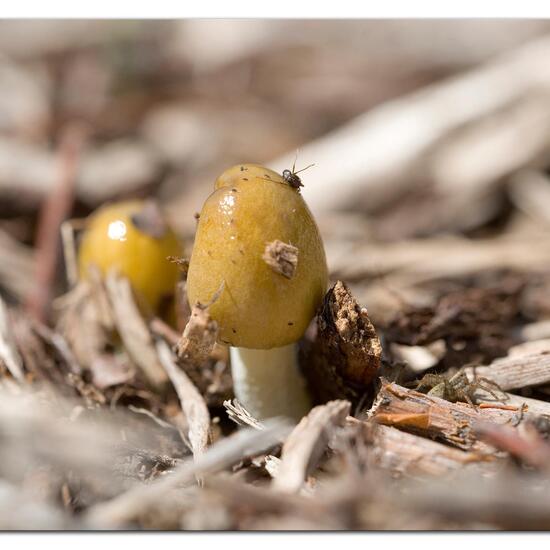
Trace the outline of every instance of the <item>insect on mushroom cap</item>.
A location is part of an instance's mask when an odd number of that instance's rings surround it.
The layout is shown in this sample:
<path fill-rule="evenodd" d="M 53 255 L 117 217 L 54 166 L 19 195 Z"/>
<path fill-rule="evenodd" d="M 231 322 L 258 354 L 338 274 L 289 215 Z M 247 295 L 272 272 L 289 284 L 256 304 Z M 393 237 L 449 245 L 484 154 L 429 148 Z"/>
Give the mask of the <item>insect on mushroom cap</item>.
<path fill-rule="evenodd" d="M 101 207 L 89 217 L 82 238 L 78 253 L 79 271 L 82 278 L 86 279 L 89 275 L 91 267 L 95 265 L 104 276 L 113 269 L 128 278 L 137 297 L 155 312 L 164 297 L 172 295 L 179 277 L 179 267 L 167 260 L 167 256 L 182 256 L 183 250 L 177 237 L 166 221 L 158 206 L 152 201 L 133 200 L 108 204 Z"/>
<path fill-rule="evenodd" d="M 190 304 L 211 302 L 213 297 L 218 296 L 210 307 L 210 314 L 220 325 L 220 342 L 239 347 L 265 349 L 287 345 L 300 339 L 314 315 L 325 294 L 328 276 L 325 254 L 319 231 L 311 213 L 299 192 L 287 183 L 280 174 L 256 164 L 242 164 L 230 168 L 217 179 L 214 192 L 207 199 L 201 212 L 188 272 L 187 287 Z M 283 269 L 277 269 L 277 262 L 284 264 Z"/>

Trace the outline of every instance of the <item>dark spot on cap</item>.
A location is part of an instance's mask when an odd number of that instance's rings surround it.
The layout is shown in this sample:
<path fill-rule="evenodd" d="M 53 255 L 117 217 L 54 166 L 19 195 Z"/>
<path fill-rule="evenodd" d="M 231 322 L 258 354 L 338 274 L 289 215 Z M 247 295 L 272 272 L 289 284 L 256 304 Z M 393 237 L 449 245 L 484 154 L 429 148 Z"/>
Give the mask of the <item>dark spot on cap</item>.
<path fill-rule="evenodd" d="M 233 328 L 232 327 L 232 331 L 235 335 L 237 332 L 237 330 Z"/>
<path fill-rule="evenodd" d="M 288 326 L 292 326 L 295 324 L 292 322 L 288 322 Z"/>

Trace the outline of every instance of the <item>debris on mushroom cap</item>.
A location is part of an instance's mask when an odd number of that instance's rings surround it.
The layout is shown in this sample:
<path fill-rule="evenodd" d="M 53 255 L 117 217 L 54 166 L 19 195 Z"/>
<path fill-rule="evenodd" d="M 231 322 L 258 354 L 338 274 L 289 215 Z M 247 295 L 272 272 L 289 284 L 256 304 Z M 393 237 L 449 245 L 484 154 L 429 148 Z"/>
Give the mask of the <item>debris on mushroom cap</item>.
<path fill-rule="evenodd" d="M 201 212 L 187 278 L 190 304 L 209 302 L 224 281 L 225 286 L 218 299 L 210 306 L 210 314 L 219 324 L 221 342 L 232 346 L 259 349 L 266 349 L 284 346 L 296 342 L 301 338 L 322 300 L 327 286 L 328 273 L 322 240 L 312 215 L 302 197 L 278 174 L 258 165 L 246 164 L 231 168 L 217 179 L 217 188 L 206 201 Z"/>
<path fill-rule="evenodd" d="M 262 259 L 276 272 L 280 274 L 289 279 L 290 279 L 294 276 L 298 262 L 298 248 L 289 244 L 277 240 L 267 243 Z"/>

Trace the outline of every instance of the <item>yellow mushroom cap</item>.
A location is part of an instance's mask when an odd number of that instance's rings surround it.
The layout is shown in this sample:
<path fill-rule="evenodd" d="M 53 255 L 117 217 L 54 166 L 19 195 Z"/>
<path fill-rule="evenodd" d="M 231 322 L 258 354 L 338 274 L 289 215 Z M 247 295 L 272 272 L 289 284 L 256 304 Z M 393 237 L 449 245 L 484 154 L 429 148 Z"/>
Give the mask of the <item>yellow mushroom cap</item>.
<path fill-rule="evenodd" d="M 299 192 L 287 184 L 281 175 L 258 165 L 245 164 L 229 168 L 216 182 L 216 189 L 206 201 L 201 212 L 188 272 L 187 287 L 190 304 L 211 302 L 210 313 L 220 326 L 220 341 L 238 347 L 265 349 L 284 346 L 301 338 L 324 296 L 328 278 L 325 254 L 320 234 L 312 215 Z M 297 248 L 297 262 L 294 273 L 288 278 L 265 261 L 266 246 L 277 241 Z"/>
<path fill-rule="evenodd" d="M 103 275 L 113 270 L 128 278 L 138 299 L 153 311 L 157 311 L 162 299 L 173 295 L 176 284 L 179 278 L 179 267 L 167 260 L 167 256 L 182 256 L 182 247 L 177 237 L 164 219 L 158 207 L 154 202 L 134 200 L 105 205 L 90 216 L 80 244 L 78 257 L 80 277 L 86 279 L 89 275 L 91 266 L 96 266 Z"/>

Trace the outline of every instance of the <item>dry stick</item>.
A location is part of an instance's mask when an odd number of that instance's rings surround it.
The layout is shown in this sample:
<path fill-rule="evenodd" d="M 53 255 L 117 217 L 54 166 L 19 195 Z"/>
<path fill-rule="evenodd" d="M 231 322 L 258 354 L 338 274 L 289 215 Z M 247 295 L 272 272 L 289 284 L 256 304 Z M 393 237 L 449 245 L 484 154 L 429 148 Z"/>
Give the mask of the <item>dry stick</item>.
<path fill-rule="evenodd" d="M 210 423 L 210 417 L 208 409 L 203 397 L 188 377 L 175 363 L 170 349 L 164 341 L 158 340 L 156 347 L 160 362 L 168 375 L 179 397 L 183 412 L 186 418 L 189 427 L 188 433 L 195 460 L 204 453 L 208 442 Z"/>
<path fill-rule="evenodd" d="M 336 400 L 313 408 L 307 416 L 302 419 L 284 443 L 277 475 L 273 482 L 273 488 L 285 492 L 297 492 L 302 486 L 308 474 L 317 464 L 321 456 L 326 449 L 328 442 L 336 427 L 343 425 L 350 411 L 351 402 L 342 400 Z"/>
<path fill-rule="evenodd" d="M 493 449 L 486 444 L 478 440 L 475 431 L 475 425 L 480 422 L 493 422 L 498 424 L 511 423 L 517 423 L 519 412 L 496 409 L 488 409 L 478 410 L 467 404 L 461 403 L 452 403 L 442 399 L 404 388 L 396 384 L 384 381 L 375 402 L 369 412 L 369 417 L 378 423 L 396 427 L 411 432 L 443 441 L 465 450 L 478 451 L 484 453 L 492 453 Z"/>
<path fill-rule="evenodd" d="M 550 84 L 550 67 L 547 62 L 550 52 L 550 38 L 544 37 L 458 77 L 454 77 L 380 106 L 359 117 L 328 135 L 314 141 L 300 149 L 300 161 L 305 165 L 316 161 L 321 168 L 311 175 L 314 184 L 305 186 L 303 196 L 314 213 L 342 209 L 360 194 L 368 197 L 372 208 L 398 195 L 410 186 L 412 167 L 429 151 L 456 129 L 504 108 L 529 94 L 534 89 Z M 278 169 L 288 168 L 295 154 L 291 153 L 269 164 Z"/>
<path fill-rule="evenodd" d="M 207 451 L 196 460 L 189 460 L 172 472 L 152 483 L 135 487 L 107 502 L 97 504 L 89 509 L 86 519 L 91 528 L 114 528 L 126 525 L 142 512 L 146 510 L 160 500 L 166 497 L 167 492 L 183 484 L 190 483 L 196 477 L 222 470 L 237 462 L 247 456 L 254 456 L 280 442 L 290 432 L 290 427 L 281 420 L 272 420 L 267 422 L 264 430 L 243 429 L 211 446 Z"/>
<path fill-rule="evenodd" d="M 7 307 L 0 296 L 0 360 L 6 367 L 13 377 L 20 382 L 24 382 L 24 377 L 23 362 L 14 340 Z"/>
<path fill-rule="evenodd" d="M 27 298 L 27 309 L 37 320 L 42 321 L 48 316 L 59 251 L 59 233 L 61 225 L 70 213 L 74 199 L 74 191 L 80 159 L 85 140 L 84 128 L 76 124 L 66 128 L 62 137 L 59 150 L 59 179 L 56 187 L 47 198 L 41 209 L 36 239 L 36 245 L 35 288 Z"/>
<path fill-rule="evenodd" d="M 550 382 L 550 354 L 546 353 L 539 353 L 537 354 L 507 357 L 495 360 L 490 365 L 466 368 L 465 372 L 472 381 L 476 377 L 484 377 L 496 383 L 503 390 L 509 390 L 544 384 Z"/>
<path fill-rule="evenodd" d="M 127 352 L 133 361 L 141 370 L 151 385 L 156 388 L 162 388 L 168 380 L 167 374 L 161 365 L 149 330 L 134 300 L 130 283 L 126 278 L 119 277 L 112 273 L 106 276 L 106 287 L 111 304 L 117 330 L 121 337 Z"/>

